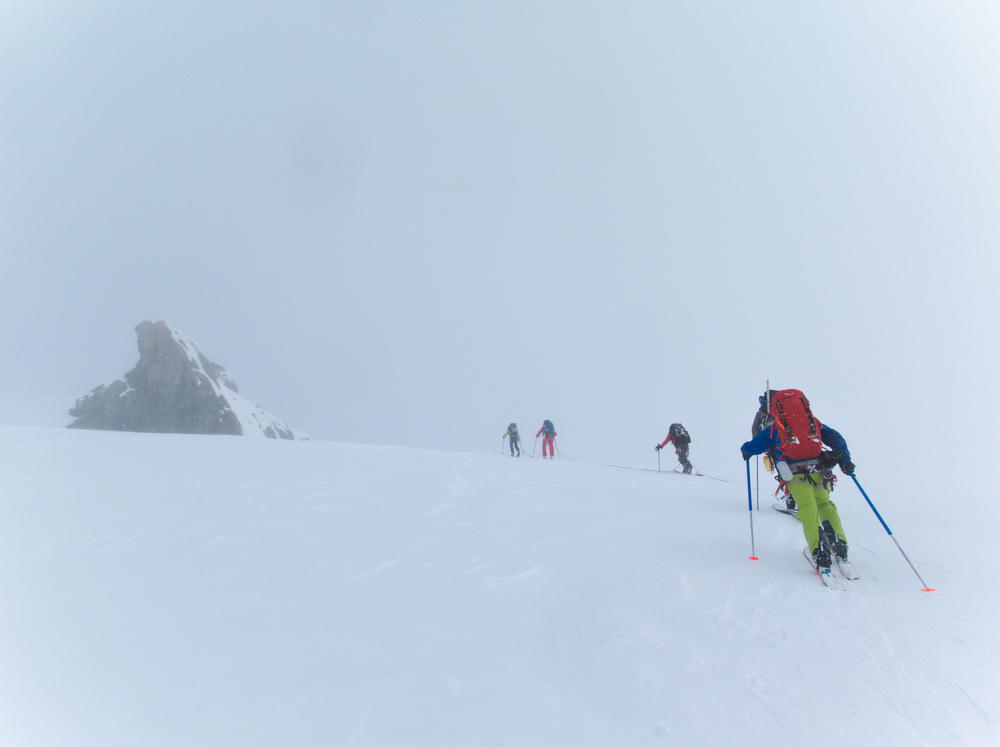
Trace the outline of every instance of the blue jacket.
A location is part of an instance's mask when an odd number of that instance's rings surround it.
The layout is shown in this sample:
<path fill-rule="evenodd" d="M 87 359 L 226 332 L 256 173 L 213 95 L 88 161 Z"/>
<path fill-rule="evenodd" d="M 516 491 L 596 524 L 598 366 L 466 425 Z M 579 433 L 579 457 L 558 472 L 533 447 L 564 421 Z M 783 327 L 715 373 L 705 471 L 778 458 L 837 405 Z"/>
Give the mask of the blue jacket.
<path fill-rule="evenodd" d="M 776 449 L 777 460 L 781 461 L 782 457 L 775 426 L 771 425 L 760 432 L 751 440 L 742 444 L 741 451 L 743 455 L 753 455 L 765 453 L 772 448 Z M 841 453 L 844 459 L 850 460 L 851 456 L 845 440 L 839 432 L 826 425 L 821 425 L 821 439 L 824 444 Z"/>

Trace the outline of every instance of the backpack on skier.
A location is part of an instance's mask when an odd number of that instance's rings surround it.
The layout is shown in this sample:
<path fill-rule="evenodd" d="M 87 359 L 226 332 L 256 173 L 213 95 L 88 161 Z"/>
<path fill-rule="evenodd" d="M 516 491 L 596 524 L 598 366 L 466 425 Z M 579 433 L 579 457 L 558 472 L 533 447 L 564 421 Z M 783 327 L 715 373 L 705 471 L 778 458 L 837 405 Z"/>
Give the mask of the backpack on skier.
<path fill-rule="evenodd" d="M 516 423 L 511 422 L 508 427 L 508 433 L 509 437 L 513 440 L 519 439 L 519 435 L 518 430 Z"/>
<path fill-rule="evenodd" d="M 542 429 L 545 434 L 550 436 L 555 434 L 554 426 L 551 420 L 547 419 L 543 421 Z"/>
<path fill-rule="evenodd" d="M 684 426 L 678 423 L 674 423 L 670 425 L 668 432 L 673 438 L 673 442 L 677 445 L 683 445 L 691 443 L 691 438 Z"/>
<path fill-rule="evenodd" d="M 799 461 L 818 458 L 822 450 L 821 423 L 812 414 L 808 400 L 801 391 L 793 389 L 779 390 L 771 396 L 769 413 L 774 420 L 772 427 L 775 428 L 781 451 L 785 458 L 792 461 Z"/>

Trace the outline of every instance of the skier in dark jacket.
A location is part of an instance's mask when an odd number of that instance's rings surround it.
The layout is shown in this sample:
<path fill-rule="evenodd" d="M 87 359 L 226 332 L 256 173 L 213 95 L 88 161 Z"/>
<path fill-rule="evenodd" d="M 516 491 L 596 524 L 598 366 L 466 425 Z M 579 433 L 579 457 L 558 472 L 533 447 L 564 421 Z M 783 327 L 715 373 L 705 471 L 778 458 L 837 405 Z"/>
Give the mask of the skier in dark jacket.
<path fill-rule="evenodd" d="M 688 457 L 691 440 L 690 436 L 684 426 L 678 423 L 672 423 L 669 428 L 667 437 L 660 443 L 654 447 L 656 451 L 660 451 L 663 447 L 672 442 L 674 445 L 678 459 L 683 468 L 684 474 L 691 474 L 693 467 Z"/>
<path fill-rule="evenodd" d="M 512 458 L 515 456 L 515 448 L 516 450 L 516 456 L 520 458 L 521 452 L 520 444 L 521 438 L 519 435 L 516 423 L 510 423 L 506 432 L 502 438 L 506 438 L 509 439 L 509 445 Z"/>

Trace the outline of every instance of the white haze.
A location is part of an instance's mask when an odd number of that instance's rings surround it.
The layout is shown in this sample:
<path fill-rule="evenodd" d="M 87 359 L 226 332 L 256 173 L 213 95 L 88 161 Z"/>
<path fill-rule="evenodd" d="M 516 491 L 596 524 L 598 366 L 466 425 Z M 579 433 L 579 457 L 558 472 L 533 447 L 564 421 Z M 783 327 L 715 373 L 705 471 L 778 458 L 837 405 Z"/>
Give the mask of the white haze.
<path fill-rule="evenodd" d="M 678 419 L 692 431 L 695 463 L 740 478 L 739 448 L 765 381 L 806 390 L 820 417 L 845 433 L 860 469 L 917 487 L 927 466 L 948 470 L 949 485 L 982 491 L 974 477 L 994 446 L 998 245 L 1000 19 L 994 2 L 795 3 L 509 2 L 493 7 L 457 2 L 318 3 L 40 2 L 0 5 L 0 312 L 4 316 L 1 421 L 61 425 L 74 398 L 128 370 L 137 358 L 132 327 L 143 319 L 171 321 L 231 372 L 248 398 L 317 438 L 491 452 L 511 419 L 528 435 L 550 417 L 570 457 L 653 463 L 652 447 Z"/>

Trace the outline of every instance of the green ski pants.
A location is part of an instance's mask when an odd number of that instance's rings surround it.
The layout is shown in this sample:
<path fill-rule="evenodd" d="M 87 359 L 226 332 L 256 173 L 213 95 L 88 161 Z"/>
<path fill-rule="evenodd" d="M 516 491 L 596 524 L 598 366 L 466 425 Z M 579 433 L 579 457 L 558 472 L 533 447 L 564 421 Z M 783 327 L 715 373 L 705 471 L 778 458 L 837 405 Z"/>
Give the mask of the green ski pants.
<path fill-rule="evenodd" d="M 808 474 L 796 473 L 793 480 L 787 483 L 790 492 L 798 507 L 798 518 L 802 524 L 805 537 L 811 551 L 815 550 L 819 543 L 819 525 L 825 521 L 829 521 L 839 539 L 847 540 L 835 505 L 830 499 L 830 493 L 823 485 L 821 476 L 810 473 Z"/>

